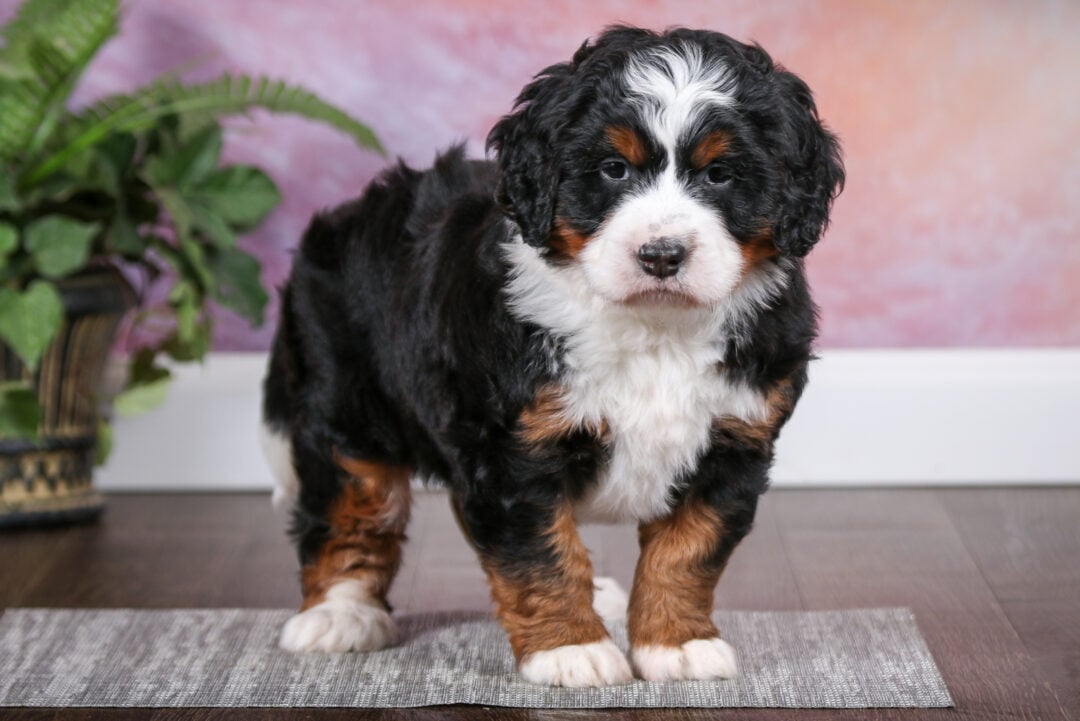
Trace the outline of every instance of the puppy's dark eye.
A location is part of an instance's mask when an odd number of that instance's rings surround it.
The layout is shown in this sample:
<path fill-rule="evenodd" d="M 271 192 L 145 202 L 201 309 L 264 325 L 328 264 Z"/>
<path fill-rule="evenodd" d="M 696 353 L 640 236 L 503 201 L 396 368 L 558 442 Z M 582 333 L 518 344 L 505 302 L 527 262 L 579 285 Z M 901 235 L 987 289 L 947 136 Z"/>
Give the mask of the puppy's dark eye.
<path fill-rule="evenodd" d="M 608 178 L 614 180 L 625 180 L 629 174 L 629 169 L 628 164 L 624 161 L 616 159 L 604 160 L 600 167 L 602 174 Z"/>
<path fill-rule="evenodd" d="M 731 182 L 733 177 L 730 171 L 723 167 L 718 165 L 711 165 L 706 170 L 705 177 L 707 182 L 714 185 L 725 185 Z"/>

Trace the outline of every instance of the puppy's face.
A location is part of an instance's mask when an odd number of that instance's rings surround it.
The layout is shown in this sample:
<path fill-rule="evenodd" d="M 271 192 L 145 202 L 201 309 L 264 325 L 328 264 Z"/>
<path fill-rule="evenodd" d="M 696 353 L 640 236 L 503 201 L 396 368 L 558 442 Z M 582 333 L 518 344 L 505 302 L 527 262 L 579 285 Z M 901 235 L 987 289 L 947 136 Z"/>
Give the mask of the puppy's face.
<path fill-rule="evenodd" d="M 579 264 L 593 292 L 613 302 L 706 305 L 722 302 L 756 266 L 782 255 L 801 257 L 816 242 L 826 224 L 829 207 L 843 176 L 835 140 L 820 124 L 808 89 L 798 78 L 775 67 L 764 52 L 715 33 L 679 30 L 662 35 L 619 27 L 580 49 L 572 62 L 547 69 L 519 97 L 518 110 L 498 123 L 488 140 L 498 151 L 501 172 L 500 199 L 528 242 L 543 248 L 551 264 Z"/>
<path fill-rule="evenodd" d="M 722 62 L 708 60 L 692 46 L 675 46 L 633 55 L 619 76 L 620 94 L 594 104 L 571 133 L 574 150 L 562 159 L 553 237 L 549 241 L 555 259 L 578 260 L 592 289 L 607 299 L 620 302 L 668 302 L 706 304 L 725 299 L 751 265 L 769 233 L 760 204 L 764 182 L 758 176 L 767 164 L 742 138 L 748 134 L 735 110 L 729 74 Z M 768 242 L 767 254 L 777 252 Z"/>

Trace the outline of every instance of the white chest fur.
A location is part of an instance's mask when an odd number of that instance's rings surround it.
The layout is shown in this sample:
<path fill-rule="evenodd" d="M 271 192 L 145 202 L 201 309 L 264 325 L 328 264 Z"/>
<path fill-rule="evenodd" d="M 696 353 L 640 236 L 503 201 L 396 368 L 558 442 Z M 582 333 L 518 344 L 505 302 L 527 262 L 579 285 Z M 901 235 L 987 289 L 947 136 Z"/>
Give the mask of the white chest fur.
<path fill-rule="evenodd" d="M 589 428 L 606 423 L 611 459 L 576 510 L 580 519 L 602 521 L 651 520 L 667 513 L 672 491 L 678 481 L 693 470 L 708 445 L 714 418 L 727 415 L 750 421 L 762 420 L 767 412 L 761 394 L 729 382 L 719 367 L 722 355 L 716 339 L 686 328 L 641 326 L 631 339 L 617 320 L 614 325 L 600 324 L 571 340 L 568 348 L 565 401 L 568 414 Z"/>
<path fill-rule="evenodd" d="M 533 249 L 518 245 L 507 248 L 518 269 L 507 290 L 514 313 L 551 330 L 563 340 L 566 351 L 560 371 L 565 411 L 576 425 L 607 428 L 611 458 L 576 510 L 581 520 L 652 520 L 667 513 L 673 487 L 694 468 L 708 445 L 713 421 L 723 415 L 753 422 L 767 418 L 766 402 L 759 392 L 730 382 L 721 369 L 726 309 L 692 309 L 669 307 L 632 307 L 607 303 L 591 293 L 574 268 L 553 270 L 535 255 Z"/>

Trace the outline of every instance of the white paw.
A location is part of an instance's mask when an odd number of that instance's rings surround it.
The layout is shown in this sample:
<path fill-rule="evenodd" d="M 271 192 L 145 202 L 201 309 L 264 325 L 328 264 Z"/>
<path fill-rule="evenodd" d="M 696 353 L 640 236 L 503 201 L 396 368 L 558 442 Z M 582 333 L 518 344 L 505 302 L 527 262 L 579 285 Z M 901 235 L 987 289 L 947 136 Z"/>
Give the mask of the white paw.
<path fill-rule="evenodd" d="M 682 680 L 722 678 L 734 678 L 737 674 L 737 665 L 734 649 L 726 642 L 719 638 L 691 640 L 678 647 L 673 647 L 653 645 L 634 648 L 631 655 L 638 674 L 642 679 L 649 681 Z"/>
<path fill-rule="evenodd" d="M 396 625 L 390 615 L 381 607 L 353 599 L 331 598 L 290 618 L 283 627 L 280 642 L 281 649 L 292 652 L 325 652 L 336 653 L 354 651 L 371 651 L 380 649 L 395 643 L 397 636 Z"/>
<path fill-rule="evenodd" d="M 564 646 L 531 654 L 520 664 L 520 673 L 528 682 L 545 685 L 572 687 L 590 687 L 622 684 L 631 681 L 634 676 L 624 655 L 609 638 L 601 641 L 585 644 Z"/>
<path fill-rule="evenodd" d="M 625 591 L 612 577 L 596 577 L 594 583 L 593 610 L 605 621 L 612 622 L 626 620 L 628 601 L 628 597 Z"/>

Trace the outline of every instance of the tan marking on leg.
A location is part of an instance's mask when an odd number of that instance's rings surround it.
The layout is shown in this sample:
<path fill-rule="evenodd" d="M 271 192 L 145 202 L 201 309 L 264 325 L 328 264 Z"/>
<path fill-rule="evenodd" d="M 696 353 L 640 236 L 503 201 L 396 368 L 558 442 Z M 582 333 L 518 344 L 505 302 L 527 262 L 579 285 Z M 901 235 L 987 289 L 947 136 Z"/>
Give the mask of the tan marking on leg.
<path fill-rule="evenodd" d="M 716 637 L 719 633 L 710 618 L 713 606 L 713 594 L 722 571 L 707 563 L 718 547 L 724 527 L 715 510 L 699 502 L 680 506 L 671 516 L 640 526 L 639 533 L 641 551 L 631 594 L 628 617 L 628 627 L 631 643 L 636 647 L 651 645 L 678 646 L 690 640 Z"/>
<path fill-rule="evenodd" d="M 558 560 L 556 568 L 523 568 L 520 574 L 508 574 L 500 571 L 490 559 L 482 557 L 481 563 L 489 579 L 498 617 L 508 636 L 515 656 L 519 661 L 531 654 L 567 645 L 592 643 L 608 638 L 606 628 L 592 607 L 593 589 L 593 573 L 587 550 L 581 542 L 569 506 L 562 506 L 557 512 L 548 534 L 549 545 Z"/>
<path fill-rule="evenodd" d="M 609 126 L 607 130 L 607 136 L 615 150 L 634 166 L 642 166 L 648 158 L 648 153 L 645 142 L 638 133 L 629 127 L 621 126 Z"/>
<path fill-rule="evenodd" d="M 300 610 L 305 610 L 325 600 L 327 591 L 340 581 L 352 579 L 364 583 L 374 601 L 386 606 L 386 595 L 401 562 L 401 549 L 409 516 L 411 499 L 408 468 L 367 462 L 343 456 L 335 452 L 335 460 L 348 476 L 340 496 L 331 507 L 328 515 L 329 529 L 328 538 L 313 561 L 302 569 L 303 604 Z"/>

